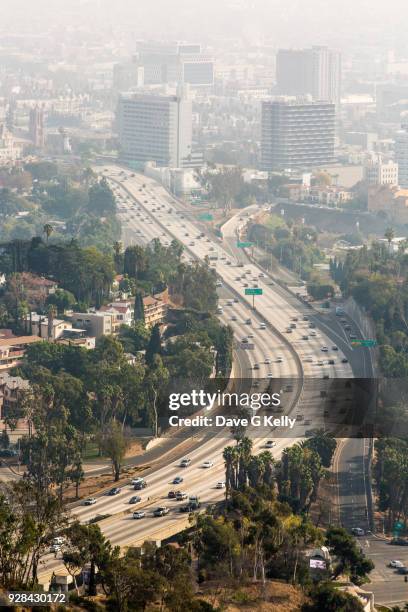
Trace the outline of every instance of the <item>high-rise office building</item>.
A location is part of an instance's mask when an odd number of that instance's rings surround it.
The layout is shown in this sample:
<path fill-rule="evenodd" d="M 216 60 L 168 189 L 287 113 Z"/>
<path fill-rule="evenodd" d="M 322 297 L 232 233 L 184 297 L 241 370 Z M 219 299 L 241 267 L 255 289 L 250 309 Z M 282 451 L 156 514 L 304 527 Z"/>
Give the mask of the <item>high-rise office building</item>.
<path fill-rule="evenodd" d="M 43 148 L 45 145 L 45 135 L 44 114 L 44 110 L 37 106 L 30 110 L 29 119 L 29 135 L 31 140 L 36 148 Z"/>
<path fill-rule="evenodd" d="M 325 100 L 339 104 L 341 92 L 341 54 L 326 47 L 313 47 L 309 49 L 286 49 L 278 51 L 276 61 L 276 71 L 277 93 L 284 95 L 310 95 L 316 100 Z"/>
<path fill-rule="evenodd" d="M 329 164 L 334 161 L 335 123 L 335 104 L 327 102 L 320 102 L 305 98 L 284 98 L 275 100 L 262 102 L 262 137 L 261 150 L 262 160 L 261 164 L 263 170 L 280 170 L 309 168 Z"/>
<path fill-rule="evenodd" d="M 119 98 L 117 118 L 120 148 L 119 157 L 121 161 L 132 167 L 142 167 L 146 162 L 153 161 L 159 166 L 176 168 L 189 167 L 189 162 L 192 157 L 192 108 L 191 101 L 177 95 L 170 96 L 150 94 L 125 94 Z"/>
<path fill-rule="evenodd" d="M 164 84 L 168 83 L 189 84 L 195 86 L 211 86 L 214 81 L 214 62 L 212 57 L 202 53 L 201 46 L 197 44 L 146 42 L 139 42 L 137 46 L 137 54 L 134 59 L 136 64 L 144 68 L 144 81 L 146 85 Z"/>
<path fill-rule="evenodd" d="M 398 165 L 398 182 L 400 186 L 405 189 L 408 188 L 408 125 L 403 125 L 401 130 L 397 132 L 395 139 L 395 160 Z"/>

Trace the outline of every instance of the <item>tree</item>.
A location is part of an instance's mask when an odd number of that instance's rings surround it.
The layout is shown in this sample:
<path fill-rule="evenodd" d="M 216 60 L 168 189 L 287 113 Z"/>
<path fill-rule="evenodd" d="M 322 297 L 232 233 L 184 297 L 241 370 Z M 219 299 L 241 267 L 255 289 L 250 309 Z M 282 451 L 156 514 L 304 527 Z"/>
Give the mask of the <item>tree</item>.
<path fill-rule="evenodd" d="M 395 232 L 394 232 L 393 228 L 389 227 L 385 230 L 384 235 L 384 236 L 387 240 L 389 248 L 391 244 L 391 243 L 395 236 Z"/>
<path fill-rule="evenodd" d="M 74 295 L 69 291 L 62 289 L 56 289 L 56 291 L 47 297 L 47 305 L 54 305 L 56 308 L 59 314 L 63 314 L 65 310 L 72 308 L 76 304 L 76 299 Z"/>
<path fill-rule="evenodd" d="M 89 210 L 96 215 L 101 216 L 112 215 L 116 213 L 116 204 L 115 197 L 105 177 L 98 182 L 94 183 L 89 190 Z"/>
<path fill-rule="evenodd" d="M 111 459 L 115 482 L 119 480 L 122 465 L 129 443 L 125 436 L 121 427 L 115 420 L 112 420 L 105 431 L 102 434 L 102 438 L 101 447 L 103 452 Z"/>
<path fill-rule="evenodd" d="M 311 593 L 311 602 L 302 605 L 301 612 L 364 612 L 364 607 L 358 598 L 349 593 L 343 592 L 331 584 L 329 583 L 325 583 L 315 588 Z"/>
<path fill-rule="evenodd" d="M 319 430 L 313 437 L 306 440 L 303 446 L 313 450 L 317 452 L 320 457 L 322 464 L 325 468 L 329 468 L 331 464 L 333 456 L 337 446 L 337 443 L 334 437 L 329 433 Z"/>
<path fill-rule="evenodd" d="M 134 321 L 137 322 L 139 321 L 144 322 L 145 320 L 144 306 L 143 299 L 143 295 L 141 291 L 137 291 L 135 296 L 134 309 Z"/>
<path fill-rule="evenodd" d="M 344 529 L 340 527 L 330 527 L 326 533 L 326 544 L 330 549 L 334 557 L 337 557 L 338 563 L 334 573 L 336 577 L 342 574 L 348 574 L 353 582 L 357 584 L 361 583 L 367 580 L 367 575 L 371 572 L 374 567 L 374 563 L 363 555 L 358 549 L 354 538 Z"/>
<path fill-rule="evenodd" d="M 43 232 L 46 236 L 46 240 L 48 244 L 48 241 L 50 236 L 54 230 L 53 231 L 53 226 L 47 223 L 48 224 L 45 224 L 43 228 Z"/>
<path fill-rule="evenodd" d="M 113 555 L 118 554 L 117 550 L 113 550 L 108 540 L 106 540 L 98 525 L 94 524 L 88 525 L 84 525 L 77 522 L 71 524 L 66 532 L 67 540 L 67 551 L 65 560 L 71 571 L 77 567 L 82 569 L 86 564 L 90 563 L 90 570 L 88 586 L 88 593 L 92 596 L 96 595 L 96 567 L 103 575 Z"/>
<path fill-rule="evenodd" d="M 153 366 L 154 356 L 156 355 L 160 355 L 162 349 L 161 344 L 161 340 L 160 325 L 156 323 L 152 328 L 149 342 L 146 350 L 145 359 L 147 366 Z"/>

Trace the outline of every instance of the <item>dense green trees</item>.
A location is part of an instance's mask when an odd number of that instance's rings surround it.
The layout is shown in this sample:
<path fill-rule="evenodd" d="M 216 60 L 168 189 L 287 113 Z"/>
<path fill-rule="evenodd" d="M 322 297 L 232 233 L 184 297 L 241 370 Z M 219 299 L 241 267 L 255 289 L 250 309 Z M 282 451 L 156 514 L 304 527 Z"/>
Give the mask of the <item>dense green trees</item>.
<path fill-rule="evenodd" d="M 363 612 L 364 608 L 359 599 L 352 595 L 335 588 L 335 586 L 330 583 L 323 583 L 314 588 L 310 593 L 311 601 L 302 605 L 301 612 Z"/>

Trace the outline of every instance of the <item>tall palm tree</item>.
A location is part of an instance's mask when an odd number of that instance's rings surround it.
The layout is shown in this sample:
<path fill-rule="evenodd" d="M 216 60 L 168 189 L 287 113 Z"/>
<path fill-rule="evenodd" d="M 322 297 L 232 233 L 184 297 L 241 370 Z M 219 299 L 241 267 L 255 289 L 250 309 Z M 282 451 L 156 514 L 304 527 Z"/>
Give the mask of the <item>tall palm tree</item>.
<path fill-rule="evenodd" d="M 45 224 L 43 227 L 43 232 L 46 236 L 46 242 L 48 243 L 49 238 L 52 233 L 54 230 L 53 226 L 50 224 Z"/>

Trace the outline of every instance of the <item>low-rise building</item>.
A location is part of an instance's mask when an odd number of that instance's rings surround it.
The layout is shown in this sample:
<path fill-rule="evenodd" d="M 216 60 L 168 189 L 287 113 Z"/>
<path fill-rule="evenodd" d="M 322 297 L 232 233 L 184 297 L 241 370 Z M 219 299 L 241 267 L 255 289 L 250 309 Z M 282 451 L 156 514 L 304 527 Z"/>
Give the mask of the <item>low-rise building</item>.
<path fill-rule="evenodd" d="M 7 373 L 0 373 L 0 423 L 7 414 L 7 411 L 15 405 L 21 398 L 23 393 L 27 392 L 30 388 L 29 381 L 17 376 L 15 377 L 11 376 Z"/>
<path fill-rule="evenodd" d="M 147 296 L 143 298 L 144 313 L 145 323 L 147 327 L 152 327 L 157 324 L 163 324 L 166 318 L 168 306 L 166 302 L 161 298 L 157 296 Z"/>
<path fill-rule="evenodd" d="M 42 340 L 39 336 L 33 335 L 35 336 L 22 336 L 0 337 L 0 372 L 6 372 L 14 367 L 18 366 L 22 361 L 27 346 L 31 344 Z"/>
<path fill-rule="evenodd" d="M 112 335 L 117 326 L 115 325 L 116 318 L 114 314 L 110 312 L 97 312 L 87 312 L 83 313 L 79 312 L 75 312 L 69 317 L 72 323 L 72 327 L 86 330 L 87 334 L 92 337 L 98 338 L 107 335 Z"/>
<path fill-rule="evenodd" d="M 404 224 L 408 223 L 408 189 L 401 189 L 397 186 L 383 185 L 369 188 L 368 195 L 368 211 L 376 213 L 382 213 L 386 215 L 390 221 L 400 224 Z"/>

